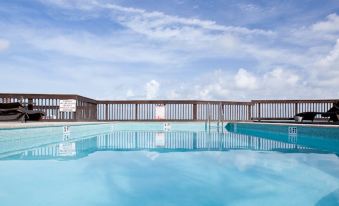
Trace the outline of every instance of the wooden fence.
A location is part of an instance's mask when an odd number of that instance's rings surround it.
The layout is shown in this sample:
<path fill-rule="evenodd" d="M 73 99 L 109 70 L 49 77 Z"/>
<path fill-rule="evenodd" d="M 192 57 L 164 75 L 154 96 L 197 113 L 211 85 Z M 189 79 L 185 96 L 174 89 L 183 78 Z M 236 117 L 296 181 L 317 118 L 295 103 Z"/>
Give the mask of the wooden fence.
<path fill-rule="evenodd" d="M 166 100 L 112 101 L 96 100 L 77 95 L 65 94 L 18 94 L 0 93 L 0 103 L 21 102 L 30 109 L 44 111 L 46 115 L 43 120 L 46 121 L 155 121 L 155 109 L 157 105 L 163 105 L 165 108 L 165 116 L 164 121 L 204 121 L 209 118 L 211 121 L 222 120 L 226 121 L 279 120 L 287 120 L 292 118 L 297 113 L 309 111 L 325 112 L 329 110 L 339 99 L 325 100 L 254 100 L 246 102 L 236 101 L 207 101 L 185 100 Z M 59 105 L 62 99 L 76 99 L 76 112 L 60 112 Z M 322 119 L 319 115 L 317 118 Z"/>
<path fill-rule="evenodd" d="M 155 107 L 158 105 L 164 105 L 165 109 L 165 121 L 204 121 L 208 118 L 213 121 L 224 119 L 231 120 L 245 121 L 250 119 L 251 102 L 237 102 L 215 101 L 197 101 L 175 100 L 161 100 L 147 101 L 98 101 L 98 120 L 103 121 L 121 121 L 128 120 L 151 121 L 155 121 Z"/>
<path fill-rule="evenodd" d="M 296 114 L 303 112 L 325 112 L 332 108 L 334 103 L 338 102 L 339 100 L 331 99 L 333 100 L 252 100 L 252 113 L 251 120 L 286 120 L 292 118 Z M 327 119 L 320 116 L 322 115 L 317 115 L 316 118 L 318 120 L 323 119 Z"/>
<path fill-rule="evenodd" d="M 97 121 L 97 104 L 95 100 L 84 97 L 78 95 L 58 94 L 8 94 L 0 93 L 0 103 L 20 102 L 29 109 L 42 111 L 46 114 L 43 119 L 45 121 Z M 76 99 L 76 112 L 60 112 L 59 108 L 60 100 L 64 99 Z"/>

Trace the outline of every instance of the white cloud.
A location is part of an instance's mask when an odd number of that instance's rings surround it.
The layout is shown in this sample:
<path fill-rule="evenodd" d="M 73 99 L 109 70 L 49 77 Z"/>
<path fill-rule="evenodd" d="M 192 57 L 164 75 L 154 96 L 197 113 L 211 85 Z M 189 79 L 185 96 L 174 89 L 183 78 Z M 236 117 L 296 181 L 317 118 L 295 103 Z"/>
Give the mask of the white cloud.
<path fill-rule="evenodd" d="M 156 64 L 175 64 L 181 67 L 190 62 L 202 59 L 214 58 L 253 59 L 257 61 L 268 65 L 287 62 L 294 63 L 306 62 L 305 57 L 298 52 L 288 49 L 281 49 L 277 46 L 272 47 L 263 43 L 270 39 L 274 38 L 276 34 L 270 30 L 250 29 L 243 27 L 225 26 L 212 21 L 193 18 L 184 18 L 155 11 L 152 12 L 141 9 L 129 7 L 125 7 L 100 1 L 90 0 L 83 1 L 77 0 L 60 0 L 56 1 L 47 1 L 48 4 L 57 6 L 61 8 L 81 10 L 89 13 L 95 18 L 101 15 L 105 18 L 110 15 L 111 21 L 118 23 L 129 29 L 122 32 L 112 32 L 112 35 L 103 37 L 99 35 L 83 32 L 76 31 L 34 30 L 26 28 L 24 32 L 17 32 L 13 31 L 12 33 L 21 33 L 27 36 L 26 41 L 31 43 L 37 48 L 46 51 L 54 51 L 64 54 L 98 61 L 121 62 L 140 62 Z M 71 12 L 69 19 L 72 19 L 75 12 Z M 27 30 L 31 30 L 32 35 L 27 35 Z M 82 11 L 79 15 L 85 15 Z"/>
<path fill-rule="evenodd" d="M 150 16 L 150 18 L 139 20 L 138 16 L 131 16 L 125 13 L 121 14 L 111 21 L 118 21 L 133 30 L 133 32 L 127 30 L 121 31 L 112 31 L 111 35 L 103 36 L 84 31 L 55 29 L 48 28 L 40 29 L 36 27 L 31 27 L 19 25 L 5 27 L 4 30 L 11 34 L 12 38 L 16 38 L 42 51 L 57 52 L 62 55 L 78 57 L 97 61 L 120 62 L 142 62 L 156 64 L 172 64 L 183 65 L 190 61 L 202 58 L 212 58 L 229 56 L 232 57 L 237 56 L 242 57 L 248 53 L 241 54 L 242 42 L 237 36 L 230 33 L 221 32 L 216 33 L 206 25 L 215 23 L 209 23 L 199 20 L 192 20 L 179 18 L 178 22 L 186 22 L 186 24 L 177 24 L 172 18 L 176 19 L 177 17 L 168 16 L 162 13 L 154 12 L 149 13 L 136 9 L 139 13 L 142 12 L 146 16 Z M 122 11 L 135 11 L 131 8 L 121 9 Z M 198 29 L 196 26 L 189 26 L 194 24 L 201 25 Z M 162 18 L 158 19 L 153 17 L 158 15 Z M 121 18 L 128 18 L 128 20 L 121 20 Z M 66 1 L 61 1 L 60 5 Z M 141 34 L 146 36 L 139 36 Z"/>
<path fill-rule="evenodd" d="M 133 98 L 135 95 L 132 89 L 129 89 L 126 94 L 127 99 Z"/>
<path fill-rule="evenodd" d="M 231 88 L 228 84 L 232 84 L 230 80 L 228 75 L 223 70 L 219 69 L 218 70 L 212 71 L 208 73 L 203 74 L 203 77 L 198 77 L 193 83 L 194 85 L 188 88 L 194 89 L 194 91 L 186 91 L 185 93 L 193 98 L 198 98 L 207 100 L 210 99 L 221 99 L 225 97 L 230 94 L 230 90 Z"/>
<path fill-rule="evenodd" d="M 42 3 L 46 4 L 53 5 L 67 9 L 71 9 L 75 7 L 76 7 L 83 10 L 91 10 L 96 3 L 98 1 L 94 0 L 38 0 Z"/>
<path fill-rule="evenodd" d="M 198 57 L 235 56 L 241 54 L 241 49 L 246 42 L 242 37 L 250 36 L 252 38 L 256 37 L 263 38 L 274 35 L 273 31 L 256 29 L 249 29 L 245 27 L 224 26 L 212 21 L 193 18 L 184 18 L 165 14 L 161 12 L 155 11 L 150 12 L 142 9 L 120 6 L 115 4 L 105 3 L 101 1 L 89 1 L 83 2 L 76 0 L 69 1 L 57 1 L 55 5 L 70 9 L 82 9 L 86 4 L 86 8 L 92 8 L 94 13 L 96 10 L 100 16 L 104 11 L 109 13 L 112 21 L 116 22 L 129 29 L 134 35 L 142 35 L 143 38 L 141 42 L 145 41 L 151 44 L 156 45 L 158 49 L 163 49 L 168 53 L 186 52 L 178 55 L 174 59 L 194 58 Z M 53 1 L 49 1 L 49 4 L 53 4 Z M 140 38 L 140 36 L 134 36 L 134 38 Z M 252 55 L 253 53 L 244 53 Z M 204 52 L 209 49 L 208 53 Z M 154 56 L 152 53 L 150 56 Z"/>
<path fill-rule="evenodd" d="M 4 39 L 0 39 L 0 51 L 2 51 L 8 49 L 10 45 L 10 42 L 9 41 Z"/>
<path fill-rule="evenodd" d="M 38 56 L 43 54 L 51 58 L 42 64 L 39 60 L 30 59 L 31 67 L 38 66 L 42 68 L 50 67 L 56 75 L 65 78 L 64 73 L 71 71 L 67 78 L 74 80 L 74 85 L 83 85 L 84 79 L 96 85 L 97 90 L 103 91 L 105 97 L 124 98 L 135 98 L 216 99 L 285 98 L 312 97 L 330 97 L 338 93 L 335 88 L 339 87 L 339 51 L 338 28 L 339 16 L 331 13 L 325 20 L 299 28 L 287 28 L 276 31 L 264 30 L 222 25 L 212 21 L 193 18 L 184 18 L 155 11 L 148 11 L 141 9 L 116 5 L 93 0 L 49 0 L 48 4 L 68 11 L 63 13 L 63 21 L 67 21 L 67 15 L 74 22 L 73 16 L 83 15 L 89 18 L 103 17 L 107 21 L 120 24 L 123 28 L 108 28 L 104 35 L 94 32 L 63 27 L 39 27 L 39 25 L 0 24 L 0 29 L 8 40 L 0 40 L 0 51 L 9 48 L 9 42 L 16 42 L 16 49 Z M 190 72 L 189 81 L 175 79 L 182 76 L 182 72 Z M 244 10 L 258 10 L 252 5 L 245 5 Z M 206 59 L 211 60 L 213 65 L 216 61 L 217 68 L 227 68 L 216 70 Z M 132 76 L 138 71 L 138 78 Z M 119 79 L 112 84 L 112 78 Z M 116 93 L 112 94 L 111 88 L 115 89 Z M 51 12 L 50 15 L 54 15 L 59 12 Z M 115 73 L 121 66 L 120 73 Z M 124 67 L 130 67 L 124 72 Z M 145 87 L 139 87 L 146 82 Z M 10 68 L 15 68 L 14 63 Z M 232 64 L 234 60 L 238 63 Z M 96 94 L 93 88 L 92 93 Z M 91 66 L 86 65 L 91 62 Z"/>
<path fill-rule="evenodd" d="M 256 77 L 246 70 L 242 68 L 240 68 L 234 78 L 235 79 L 235 83 L 238 88 L 245 89 L 253 90 L 253 89 L 257 88 L 257 81 Z"/>
<path fill-rule="evenodd" d="M 100 5 L 104 8 L 110 9 L 114 11 L 124 12 L 129 13 L 118 17 L 120 22 L 134 30 L 148 35 L 157 34 L 157 32 L 161 32 L 169 34 L 168 37 L 178 36 L 179 33 L 184 34 L 185 29 L 194 29 L 204 31 L 215 31 L 223 32 L 241 34 L 264 35 L 271 35 L 274 33 L 272 31 L 268 31 L 256 29 L 250 29 L 243 27 L 237 27 L 220 25 L 213 21 L 202 20 L 195 18 L 183 18 L 175 16 L 167 15 L 161 12 L 148 12 L 144 10 L 126 7 L 123 7 L 111 4 L 107 4 L 105 5 Z M 186 28 L 183 30 L 179 29 L 181 28 Z"/>
<path fill-rule="evenodd" d="M 271 71 L 265 74 L 264 75 L 263 79 L 265 84 L 267 84 L 264 86 L 279 87 L 285 88 L 289 86 L 292 87 L 296 85 L 299 80 L 299 76 L 290 71 L 286 69 L 280 68 L 276 68 Z"/>
<path fill-rule="evenodd" d="M 278 36 L 285 41 L 292 43 L 297 46 L 303 46 L 311 50 L 315 47 L 317 52 L 321 52 L 321 48 L 325 47 L 326 48 L 327 44 L 332 43 L 338 38 L 339 32 L 339 17 L 336 13 L 332 13 L 327 16 L 325 20 L 316 22 L 309 25 L 307 25 L 297 28 L 288 28 Z"/>
<path fill-rule="evenodd" d="M 312 84 L 316 87 L 321 88 L 323 88 L 323 90 L 328 92 L 332 91 L 334 97 L 335 95 L 339 96 L 339 91 L 335 88 L 339 88 L 339 39 L 338 39 L 332 49 L 326 54 L 320 57 L 314 64 L 313 68 L 310 69 L 311 76 L 312 80 Z"/>
<path fill-rule="evenodd" d="M 150 80 L 152 81 L 147 82 L 145 87 L 146 95 L 146 99 L 153 99 L 157 98 L 158 94 L 158 93 L 160 86 L 159 82 L 155 80 Z"/>
<path fill-rule="evenodd" d="M 126 46 L 125 40 L 120 36 L 113 38 L 109 37 L 105 38 L 96 36 L 85 32 L 75 32 L 64 36 L 61 31 L 49 31 L 45 33 L 40 33 L 40 35 L 35 35 L 36 31 L 31 31 L 32 35 L 27 35 L 28 32 L 25 33 L 25 37 L 29 43 L 38 49 L 45 51 L 55 51 L 65 55 L 67 55 L 99 61 L 118 62 L 127 62 L 131 63 L 136 62 L 146 62 L 158 64 L 161 63 L 170 63 L 172 58 L 173 58 L 170 53 L 165 53 L 160 49 L 153 48 L 144 44 L 140 43 L 129 42 L 129 46 Z"/>
<path fill-rule="evenodd" d="M 284 68 L 278 68 L 254 74 L 243 68 L 240 68 L 235 72 L 227 70 L 222 70 L 220 69 L 203 74 L 189 83 L 187 83 L 183 86 L 178 86 L 180 83 L 175 84 L 168 89 L 175 90 L 176 98 L 179 99 L 206 99 L 229 100 L 246 100 L 262 98 L 264 99 L 271 98 L 289 98 L 308 97 L 314 94 L 314 93 L 307 92 L 307 88 L 301 78 L 292 70 Z M 163 86 L 167 88 L 169 86 Z"/>
<path fill-rule="evenodd" d="M 325 21 L 321 21 L 316 23 L 311 26 L 312 30 L 320 32 L 339 32 L 339 16 L 335 13 L 331 13 L 333 14 L 328 15 Z"/>
<path fill-rule="evenodd" d="M 339 67 L 339 39 L 337 39 L 336 43 L 333 49 L 324 57 L 320 59 L 317 63 L 318 66 L 320 67 L 328 70 L 333 69 L 339 70 L 338 65 Z"/>
<path fill-rule="evenodd" d="M 245 27 L 226 26 L 218 24 L 216 22 L 207 20 L 203 20 L 195 18 L 184 18 L 176 16 L 164 14 L 164 13 L 157 11 L 150 12 L 143 9 L 136 8 L 130 7 L 126 7 L 115 4 L 109 3 L 105 3 L 104 1 L 88 0 L 84 1 L 80 0 L 49 0 L 47 1 L 42 1 L 42 3 L 46 3 L 67 8 L 80 9 L 108 9 L 114 12 L 113 15 L 117 14 L 120 21 L 127 23 L 130 21 L 138 22 L 149 28 L 168 26 L 173 26 L 178 24 L 192 27 L 196 27 L 208 30 L 220 31 L 225 32 L 234 32 L 240 34 L 250 34 L 267 35 L 271 35 L 274 33 L 271 31 L 267 31 L 259 29 L 249 29 Z"/>

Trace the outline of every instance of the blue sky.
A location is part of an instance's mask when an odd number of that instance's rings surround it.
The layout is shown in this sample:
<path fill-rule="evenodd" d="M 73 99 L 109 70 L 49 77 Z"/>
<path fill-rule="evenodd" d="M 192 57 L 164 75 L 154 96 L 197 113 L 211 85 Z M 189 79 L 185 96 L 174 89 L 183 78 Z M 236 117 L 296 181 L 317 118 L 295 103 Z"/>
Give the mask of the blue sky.
<path fill-rule="evenodd" d="M 30 0 L 1 0 L 0 5 L 0 69 L 2 76 L 0 92 L 47 93 L 74 93 L 98 99 L 223 99 L 227 100 L 321 98 L 339 98 L 339 18 L 339 2 L 335 0 L 265 1 L 221 0 L 216 1 L 200 0 L 138 0 Z"/>

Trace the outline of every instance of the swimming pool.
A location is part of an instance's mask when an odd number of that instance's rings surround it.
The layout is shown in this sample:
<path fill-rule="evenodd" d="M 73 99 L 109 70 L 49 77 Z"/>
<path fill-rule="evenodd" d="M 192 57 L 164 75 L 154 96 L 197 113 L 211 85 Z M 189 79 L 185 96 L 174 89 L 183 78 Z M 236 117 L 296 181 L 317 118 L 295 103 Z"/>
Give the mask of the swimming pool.
<path fill-rule="evenodd" d="M 338 128 L 326 129 L 292 126 L 275 127 L 270 125 L 228 124 L 227 130 L 219 131 L 213 128 L 207 132 L 203 123 L 114 123 L 108 124 L 61 127 L 49 127 L 22 129 L 0 129 L 0 193 L 1 205 L 152 205 L 339 205 L 339 145 Z"/>

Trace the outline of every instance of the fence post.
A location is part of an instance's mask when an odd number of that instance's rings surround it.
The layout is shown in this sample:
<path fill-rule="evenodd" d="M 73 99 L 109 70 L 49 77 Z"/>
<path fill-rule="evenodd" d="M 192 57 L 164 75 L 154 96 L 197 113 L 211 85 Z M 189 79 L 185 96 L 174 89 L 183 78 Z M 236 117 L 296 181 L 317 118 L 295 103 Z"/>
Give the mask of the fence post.
<path fill-rule="evenodd" d="M 197 105 L 195 102 L 193 105 L 193 120 L 197 120 Z"/>
<path fill-rule="evenodd" d="M 98 111 L 97 106 L 98 108 L 98 104 L 96 101 L 93 105 L 94 110 L 94 114 L 93 114 L 95 122 L 96 121 L 98 121 Z"/>
<path fill-rule="evenodd" d="M 248 107 L 248 112 L 247 110 L 248 114 L 248 120 L 251 120 L 252 119 L 251 114 L 251 104 L 249 104 Z"/>
<path fill-rule="evenodd" d="M 33 110 L 34 109 L 33 106 L 33 99 L 32 98 L 28 98 L 28 102 L 27 109 L 29 110 Z"/>
<path fill-rule="evenodd" d="M 105 107 L 105 121 L 108 121 L 108 105 L 106 102 Z"/>
<path fill-rule="evenodd" d="M 135 104 L 135 120 L 138 120 L 138 104 Z"/>
<path fill-rule="evenodd" d="M 76 111 L 74 113 L 74 121 L 76 121 L 80 118 L 78 116 L 80 108 L 79 103 L 78 97 L 76 97 Z M 60 109 L 60 105 L 59 103 L 59 107 Z"/>
<path fill-rule="evenodd" d="M 262 104 L 258 103 L 258 120 L 261 121 L 261 105 Z"/>

